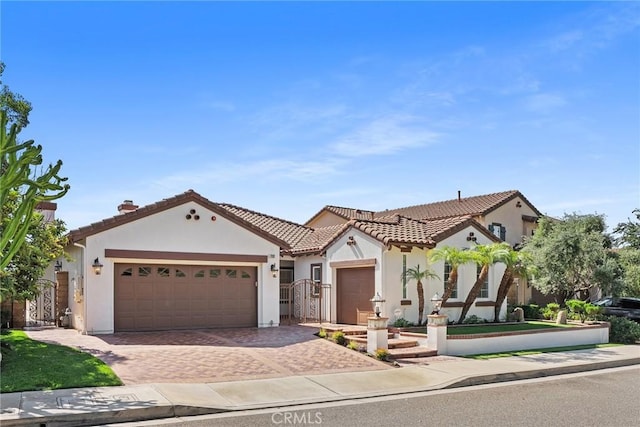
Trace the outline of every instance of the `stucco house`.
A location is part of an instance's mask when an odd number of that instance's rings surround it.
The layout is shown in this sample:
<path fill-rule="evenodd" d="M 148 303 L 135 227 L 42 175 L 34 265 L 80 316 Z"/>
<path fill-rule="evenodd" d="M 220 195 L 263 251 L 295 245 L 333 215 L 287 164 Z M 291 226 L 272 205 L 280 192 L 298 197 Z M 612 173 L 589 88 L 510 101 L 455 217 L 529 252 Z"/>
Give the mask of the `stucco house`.
<path fill-rule="evenodd" d="M 515 245 L 532 232 L 540 213 L 518 190 L 490 194 L 377 212 L 327 205 L 303 225 L 226 203 L 215 203 L 190 190 L 182 194 L 140 208 L 127 200 L 118 207 L 118 215 L 70 232 L 68 252 L 74 261 L 63 260 L 58 269 L 68 280 L 68 298 L 71 326 L 85 333 L 97 334 L 127 331 L 246 326 L 269 327 L 279 325 L 283 314 L 283 285 L 293 282 L 311 284 L 311 293 L 290 297 L 301 308 L 315 303 L 317 320 L 351 324 L 363 323 L 371 309 L 370 299 L 378 292 L 386 301 L 382 312 L 392 320 L 400 316 L 414 322 L 418 315 L 416 285 L 401 280 L 403 269 L 425 264 L 427 249 L 448 245 L 462 248 L 503 240 Z M 491 267 L 486 286 L 468 314 L 492 318 L 496 290 L 504 269 L 502 264 Z M 452 319 L 458 315 L 462 301 L 477 277 L 476 265 L 465 265 L 460 270 L 457 293 L 443 309 Z M 443 262 L 431 266 L 440 277 L 424 283 L 426 299 L 436 292 L 442 293 L 447 274 Z"/>

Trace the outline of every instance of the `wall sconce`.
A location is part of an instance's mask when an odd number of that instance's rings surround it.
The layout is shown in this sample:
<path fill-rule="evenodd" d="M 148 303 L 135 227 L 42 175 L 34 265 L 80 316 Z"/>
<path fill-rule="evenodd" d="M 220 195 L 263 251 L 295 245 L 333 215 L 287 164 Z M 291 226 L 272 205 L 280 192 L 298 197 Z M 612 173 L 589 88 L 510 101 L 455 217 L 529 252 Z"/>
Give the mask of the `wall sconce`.
<path fill-rule="evenodd" d="M 376 316 L 376 317 L 380 317 L 381 311 L 382 303 L 386 302 L 385 301 L 377 291 L 374 297 L 369 301 L 371 301 L 373 310 Z"/>
<path fill-rule="evenodd" d="M 467 241 L 471 241 L 475 243 L 477 240 L 478 239 L 474 236 L 474 232 L 470 232 L 466 239 Z"/>
<path fill-rule="evenodd" d="M 100 263 L 99 258 L 96 258 L 93 263 L 92 266 L 93 270 L 96 275 L 100 275 L 101 274 L 101 270 L 103 266 L 104 265 Z"/>
<path fill-rule="evenodd" d="M 352 246 L 357 244 L 356 243 L 354 236 L 349 236 L 346 243 L 347 243 L 348 246 Z"/>
<path fill-rule="evenodd" d="M 432 298 L 430 300 L 433 305 L 433 313 L 431 314 L 435 314 L 438 315 L 442 305 L 443 299 L 438 295 L 437 291 Z"/>
<path fill-rule="evenodd" d="M 521 208 L 522 206 L 521 202 L 519 201 L 518 202 L 517 200 L 516 207 Z"/>
<path fill-rule="evenodd" d="M 277 277 L 277 273 L 279 270 L 278 271 L 277 267 L 275 263 L 270 265 L 270 269 L 274 278 Z"/>
<path fill-rule="evenodd" d="M 55 264 L 54 265 L 54 272 L 57 272 L 55 273 L 62 271 L 62 264 L 60 260 L 56 260 Z"/>

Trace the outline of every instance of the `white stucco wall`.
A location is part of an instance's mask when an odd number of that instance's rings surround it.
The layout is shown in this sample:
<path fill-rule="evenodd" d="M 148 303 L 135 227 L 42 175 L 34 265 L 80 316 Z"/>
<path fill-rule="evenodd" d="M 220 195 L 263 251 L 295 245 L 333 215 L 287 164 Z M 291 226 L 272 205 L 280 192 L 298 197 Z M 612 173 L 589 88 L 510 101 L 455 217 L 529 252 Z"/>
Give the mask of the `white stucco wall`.
<path fill-rule="evenodd" d="M 530 236 L 531 227 L 531 223 L 527 223 L 522 220 L 522 215 L 533 216 L 538 216 L 520 197 L 517 197 L 487 214 L 483 221 L 486 227 L 493 223 L 499 223 L 506 228 L 506 242 L 512 245 L 522 243 L 522 238 L 524 234 Z M 520 201 L 521 207 L 515 205 Z"/>
<path fill-rule="evenodd" d="M 257 267 L 258 292 L 258 326 L 277 326 L 279 322 L 279 279 L 273 276 L 270 270 L 270 264 L 275 263 L 279 267 L 279 247 L 194 202 L 187 203 L 90 236 L 86 240 L 86 251 L 84 255 L 85 275 L 84 303 L 86 304 L 86 332 L 90 334 L 112 333 L 114 328 L 114 264 L 118 262 L 137 263 L 137 262 L 205 265 L 251 265 Z M 230 254 L 268 256 L 267 263 L 246 263 L 189 261 L 167 259 L 161 260 L 127 259 L 105 258 L 105 249 Z M 90 265 L 97 256 L 104 266 L 101 275 L 95 275 Z M 194 208 L 201 219 L 197 221 L 193 219 L 187 220 L 184 215 Z M 81 260 L 83 256 L 76 256 L 76 260 Z M 212 216 L 216 217 L 215 221 L 210 220 Z"/>
<path fill-rule="evenodd" d="M 374 267 L 375 287 L 375 292 L 379 292 L 384 298 L 383 279 L 383 272 L 382 253 L 384 249 L 384 245 L 370 236 L 352 228 L 327 248 L 326 255 L 326 273 L 332 285 L 331 290 L 331 322 L 337 322 L 337 292 L 336 288 L 337 280 L 337 269 L 330 266 L 332 262 L 376 259 L 376 263 Z M 383 316 L 389 316 L 388 304 L 383 304 Z M 355 245 L 346 245 L 349 236 L 353 236 L 356 243 Z"/>

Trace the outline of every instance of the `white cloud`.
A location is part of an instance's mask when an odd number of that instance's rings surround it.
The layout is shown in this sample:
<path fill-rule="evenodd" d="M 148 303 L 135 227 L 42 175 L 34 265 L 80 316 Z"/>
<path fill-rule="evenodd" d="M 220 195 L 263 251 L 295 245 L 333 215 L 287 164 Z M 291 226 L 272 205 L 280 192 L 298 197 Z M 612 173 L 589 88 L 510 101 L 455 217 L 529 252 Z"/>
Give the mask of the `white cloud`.
<path fill-rule="evenodd" d="M 439 135 L 421 125 L 417 117 L 404 115 L 393 115 L 372 120 L 338 139 L 329 147 L 335 154 L 347 157 L 355 157 L 367 155 L 377 155 L 392 154 L 405 149 L 418 147 L 437 142 Z"/>

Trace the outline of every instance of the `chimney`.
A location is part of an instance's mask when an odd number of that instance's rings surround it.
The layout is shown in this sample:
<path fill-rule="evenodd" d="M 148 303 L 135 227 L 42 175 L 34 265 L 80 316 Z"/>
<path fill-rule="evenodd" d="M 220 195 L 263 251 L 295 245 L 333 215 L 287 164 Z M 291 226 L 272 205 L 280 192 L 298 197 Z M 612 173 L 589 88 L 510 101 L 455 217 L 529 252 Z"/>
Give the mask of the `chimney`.
<path fill-rule="evenodd" d="M 122 204 L 119 205 L 117 209 L 120 214 L 123 214 L 135 211 L 139 207 L 138 205 L 134 205 L 132 200 L 124 200 Z"/>
<path fill-rule="evenodd" d="M 458 201 L 461 201 L 461 192 L 462 191 L 458 190 Z"/>
<path fill-rule="evenodd" d="M 57 209 L 57 203 L 48 201 L 44 201 L 38 203 L 35 208 L 35 210 L 41 213 L 44 217 L 46 222 L 51 222 L 55 220 L 55 212 Z"/>

